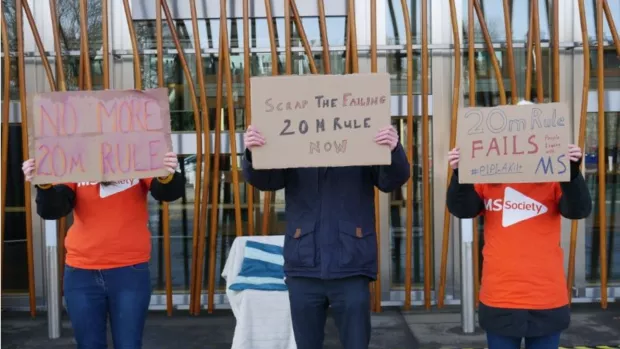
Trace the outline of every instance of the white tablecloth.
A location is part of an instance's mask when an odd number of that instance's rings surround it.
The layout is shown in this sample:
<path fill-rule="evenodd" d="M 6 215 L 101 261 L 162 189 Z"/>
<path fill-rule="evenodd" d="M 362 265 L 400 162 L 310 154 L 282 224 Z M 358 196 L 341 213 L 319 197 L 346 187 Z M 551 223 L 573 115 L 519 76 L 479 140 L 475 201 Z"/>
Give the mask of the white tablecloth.
<path fill-rule="evenodd" d="M 253 241 L 283 246 L 285 236 L 253 236 L 251 237 L 238 237 L 234 241 L 221 276 L 226 280 L 227 286 L 226 293 L 236 320 L 236 326 L 231 349 L 296 349 L 291 319 L 288 292 L 282 291 L 245 290 L 240 292 L 229 290 L 228 285 L 232 284 L 240 270 L 243 260 L 246 241 Z"/>

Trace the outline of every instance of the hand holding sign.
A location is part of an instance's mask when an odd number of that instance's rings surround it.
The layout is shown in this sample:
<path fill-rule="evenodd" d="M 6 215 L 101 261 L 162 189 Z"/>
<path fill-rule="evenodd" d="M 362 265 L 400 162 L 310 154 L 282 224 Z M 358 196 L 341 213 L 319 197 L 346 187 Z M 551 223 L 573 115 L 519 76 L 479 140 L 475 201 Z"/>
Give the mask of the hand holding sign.
<path fill-rule="evenodd" d="M 569 147 L 569 160 L 572 162 L 580 162 L 580 161 L 582 157 L 582 152 L 581 148 L 573 144 L 570 144 Z"/>
<path fill-rule="evenodd" d="M 380 145 L 385 145 L 389 146 L 390 151 L 393 151 L 396 147 L 398 143 L 399 139 L 398 135 L 396 131 L 393 126 L 387 126 L 380 130 L 375 138 L 375 142 Z"/>
<path fill-rule="evenodd" d="M 452 169 L 454 170 L 458 169 L 460 158 L 460 150 L 458 147 L 453 149 L 448 153 L 448 157 L 449 163 Z"/>
<path fill-rule="evenodd" d="M 164 157 L 163 164 L 167 171 L 173 174 L 176 170 L 178 166 L 178 158 L 176 153 L 172 152 L 167 152 Z"/>
<path fill-rule="evenodd" d="M 265 140 L 261 133 L 257 130 L 251 125 L 250 125 L 244 135 L 244 141 L 245 147 L 251 151 L 254 147 L 259 147 L 265 144 Z"/>
<path fill-rule="evenodd" d="M 29 159 L 24 162 L 22 168 L 25 178 L 26 181 L 29 182 L 33 179 L 34 175 L 35 166 L 35 162 L 34 159 Z"/>

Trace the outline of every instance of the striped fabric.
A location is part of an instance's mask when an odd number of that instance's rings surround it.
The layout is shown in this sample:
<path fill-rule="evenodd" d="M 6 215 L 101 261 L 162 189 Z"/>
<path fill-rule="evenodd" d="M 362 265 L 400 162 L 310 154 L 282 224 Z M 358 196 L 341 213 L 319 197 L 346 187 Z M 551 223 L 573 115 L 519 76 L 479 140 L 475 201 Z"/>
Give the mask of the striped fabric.
<path fill-rule="evenodd" d="M 284 262 L 283 255 L 283 248 L 276 245 L 261 243 L 253 241 L 247 241 L 244 251 L 244 257 L 240 271 L 229 288 L 234 291 L 241 291 L 249 289 L 271 291 L 284 291 L 288 289 L 284 281 L 284 275 L 283 266 Z"/>

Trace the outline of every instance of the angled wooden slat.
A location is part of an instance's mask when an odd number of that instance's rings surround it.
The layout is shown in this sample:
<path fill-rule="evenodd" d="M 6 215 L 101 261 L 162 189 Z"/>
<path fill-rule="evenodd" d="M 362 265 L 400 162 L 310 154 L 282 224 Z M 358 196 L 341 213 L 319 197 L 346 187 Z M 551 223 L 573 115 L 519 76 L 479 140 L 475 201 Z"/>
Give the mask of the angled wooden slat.
<path fill-rule="evenodd" d="M 456 138 L 457 118 L 460 98 L 461 76 L 461 48 L 458 22 L 457 18 L 455 0 L 450 0 L 450 14 L 453 34 L 454 52 L 454 76 L 452 100 L 451 113 L 450 142 L 450 149 L 454 148 L 456 144 Z M 440 277 L 439 289 L 437 297 L 437 302 L 438 308 L 443 308 L 445 299 L 445 295 L 447 272 L 447 266 L 449 249 L 450 233 L 450 213 L 445 205 L 444 212 L 444 218 L 442 247 Z M 446 188 L 449 186 L 452 178 L 453 172 L 450 166 L 448 166 Z"/>
<path fill-rule="evenodd" d="M 26 95 L 25 70 L 24 39 L 23 4 L 26 0 L 16 0 L 16 7 L 17 55 L 19 93 L 21 114 L 22 116 L 22 152 L 24 161 L 29 158 L 28 131 L 28 125 Z M 34 255 L 33 244 L 31 192 L 31 185 L 25 182 L 24 191 L 25 207 L 27 256 L 28 280 L 28 286 L 30 313 L 33 318 L 36 316 L 36 300 L 34 276 Z"/>
<path fill-rule="evenodd" d="M 198 235 L 193 240 L 194 249 L 192 259 L 192 279 L 190 283 L 192 294 L 189 298 L 193 300 L 193 314 L 198 315 L 201 309 L 201 304 L 203 281 L 203 272 L 206 244 L 206 228 L 207 223 L 206 218 L 208 202 L 209 186 L 211 142 L 210 141 L 210 127 L 209 112 L 206 93 L 207 89 L 204 79 L 204 71 L 202 55 L 201 42 L 195 0 L 190 0 L 192 26 L 194 35 L 194 42 L 196 69 L 200 98 L 200 109 L 202 113 L 202 134 L 204 149 L 204 168 L 202 172 L 202 191 L 199 204 L 200 210 L 199 214 Z"/>
<path fill-rule="evenodd" d="M 4 11 L 1 12 L 1 28 L 2 46 L 4 55 L 3 60 L 3 65 L 4 73 L 2 79 L 2 139 L 1 160 L 2 166 L 1 179 L 2 183 L 1 194 L 1 214 L 0 225 L 1 236 L 0 243 L 0 271 L 4 263 L 4 252 L 6 209 L 7 179 L 8 171 L 9 124 L 10 100 L 10 68 L 11 62 L 8 32 Z"/>
<path fill-rule="evenodd" d="M 317 0 L 318 9 L 319 13 L 319 26 L 321 38 L 323 53 L 323 68 L 324 74 L 331 74 L 331 64 L 328 39 L 326 24 L 325 8 L 324 4 L 324 0 Z"/>
<path fill-rule="evenodd" d="M 192 105 L 195 128 L 196 146 L 197 150 L 196 155 L 196 178 L 201 178 L 202 162 L 202 141 L 200 111 L 196 96 L 196 92 L 193 78 L 190 71 L 185 57 L 183 48 L 180 42 L 174 22 L 168 5 L 166 0 L 162 0 L 161 5 L 161 10 L 163 10 L 170 32 L 173 41 L 189 88 L 191 105 Z M 166 277 L 166 294 L 170 304 L 172 299 L 168 294 L 172 294 L 172 284 L 170 246 L 169 215 L 167 202 L 162 203 L 163 215 L 162 223 L 164 230 L 164 246 Z M 200 181 L 196 180 L 194 198 L 194 212 L 200 212 Z M 196 237 L 199 223 L 198 220 L 198 214 L 194 214 L 193 225 L 194 237 Z"/>
<path fill-rule="evenodd" d="M 246 128 L 251 124 L 251 92 L 250 84 L 251 70 L 250 47 L 249 12 L 249 0 L 243 0 L 243 42 L 244 72 L 244 76 L 245 120 Z M 246 186 L 248 211 L 248 235 L 252 236 L 255 232 L 254 221 L 255 216 L 254 205 L 254 198 L 255 188 L 250 183 L 246 182 Z"/>

